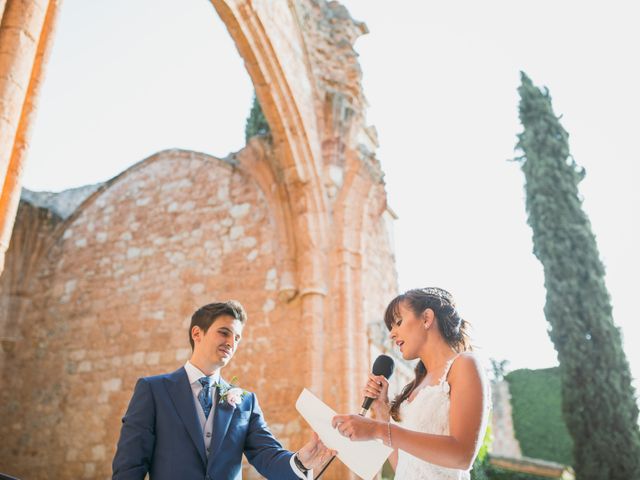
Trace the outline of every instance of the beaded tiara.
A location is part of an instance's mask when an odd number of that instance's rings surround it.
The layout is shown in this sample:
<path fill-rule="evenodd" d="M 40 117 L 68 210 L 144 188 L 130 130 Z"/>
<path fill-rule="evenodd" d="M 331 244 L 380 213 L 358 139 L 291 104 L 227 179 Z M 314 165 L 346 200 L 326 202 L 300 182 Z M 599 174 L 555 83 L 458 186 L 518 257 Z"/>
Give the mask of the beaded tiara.
<path fill-rule="evenodd" d="M 425 288 L 418 289 L 422 292 L 428 295 L 434 296 L 440 298 L 448 303 L 453 306 L 454 304 L 453 296 L 447 291 L 443 289 L 436 287 L 429 287 Z"/>

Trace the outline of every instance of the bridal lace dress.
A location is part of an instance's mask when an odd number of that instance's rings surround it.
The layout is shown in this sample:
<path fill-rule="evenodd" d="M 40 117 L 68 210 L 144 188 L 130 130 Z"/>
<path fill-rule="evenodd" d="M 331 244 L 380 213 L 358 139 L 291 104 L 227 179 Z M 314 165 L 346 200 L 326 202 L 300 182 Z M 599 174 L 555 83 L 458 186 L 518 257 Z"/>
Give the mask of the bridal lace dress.
<path fill-rule="evenodd" d="M 456 356 L 448 364 L 440 381 L 435 385 L 428 385 L 420 389 L 411 401 L 405 400 L 400 407 L 400 415 L 401 421 L 397 425 L 410 430 L 440 435 L 449 435 L 450 386 L 446 381 L 449 370 Z M 441 467 L 421 460 L 401 450 L 398 450 L 398 461 L 394 478 L 402 480 L 466 480 L 470 479 L 469 471 Z"/>

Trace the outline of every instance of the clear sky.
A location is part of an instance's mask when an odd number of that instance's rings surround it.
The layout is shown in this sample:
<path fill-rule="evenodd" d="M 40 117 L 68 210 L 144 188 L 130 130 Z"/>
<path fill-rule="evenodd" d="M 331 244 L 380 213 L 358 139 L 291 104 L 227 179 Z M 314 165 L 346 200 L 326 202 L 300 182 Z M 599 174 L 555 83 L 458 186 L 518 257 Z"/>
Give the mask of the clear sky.
<path fill-rule="evenodd" d="M 640 328 L 633 302 L 638 289 L 640 230 L 638 208 L 640 204 L 638 139 L 640 102 L 639 9 L 635 1 L 586 2 L 577 0 L 495 1 L 344 0 L 353 17 L 366 23 L 371 31 L 357 41 L 365 93 L 369 103 L 368 122 L 377 127 L 380 143 L 378 154 L 385 172 L 389 204 L 399 216 L 395 226 L 396 252 L 400 289 L 440 285 L 456 295 L 461 313 L 474 325 L 474 338 L 485 356 L 510 360 L 510 368 L 538 368 L 557 364 L 543 312 L 545 296 L 541 266 L 532 253 L 531 231 L 526 222 L 522 172 L 513 159 L 517 133 L 521 131 L 517 115 L 519 71 L 524 69 L 536 84 L 549 87 L 555 109 L 569 133 L 572 154 L 588 173 L 580 188 L 607 271 L 606 281 L 613 301 L 615 323 L 622 328 L 633 375 L 640 380 Z M 244 146 L 244 125 L 254 90 L 235 46 L 207 0 L 64 0 L 42 96 L 23 184 L 30 189 L 56 191 L 106 180 L 145 157 L 165 148 L 186 148 L 222 157 Z"/>

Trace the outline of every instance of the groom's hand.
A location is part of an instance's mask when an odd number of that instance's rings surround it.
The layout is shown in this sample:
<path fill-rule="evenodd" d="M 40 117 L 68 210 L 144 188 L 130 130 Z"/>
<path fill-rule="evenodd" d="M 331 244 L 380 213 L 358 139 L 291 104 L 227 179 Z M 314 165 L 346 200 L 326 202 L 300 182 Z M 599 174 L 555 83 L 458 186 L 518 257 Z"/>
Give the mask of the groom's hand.
<path fill-rule="evenodd" d="M 305 468 L 309 470 L 318 468 L 338 453 L 334 450 L 328 449 L 319 438 L 317 434 L 314 432 L 311 440 L 300 449 L 297 453 L 298 458 Z"/>

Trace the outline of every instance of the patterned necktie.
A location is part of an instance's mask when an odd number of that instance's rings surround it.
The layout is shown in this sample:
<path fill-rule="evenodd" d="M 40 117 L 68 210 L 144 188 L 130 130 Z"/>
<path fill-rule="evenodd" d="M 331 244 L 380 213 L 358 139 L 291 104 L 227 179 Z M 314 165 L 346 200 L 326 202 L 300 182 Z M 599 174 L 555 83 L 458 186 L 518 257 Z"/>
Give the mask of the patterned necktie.
<path fill-rule="evenodd" d="M 198 380 L 201 385 L 202 385 L 202 389 L 198 395 L 198 399 L 202 407 L 204 412 L 205 418 L 208 418 L 210 412 L 212 407 L 212 398 L 211 394 L 210 381 L 209 377 L 203 377 Z"/>

